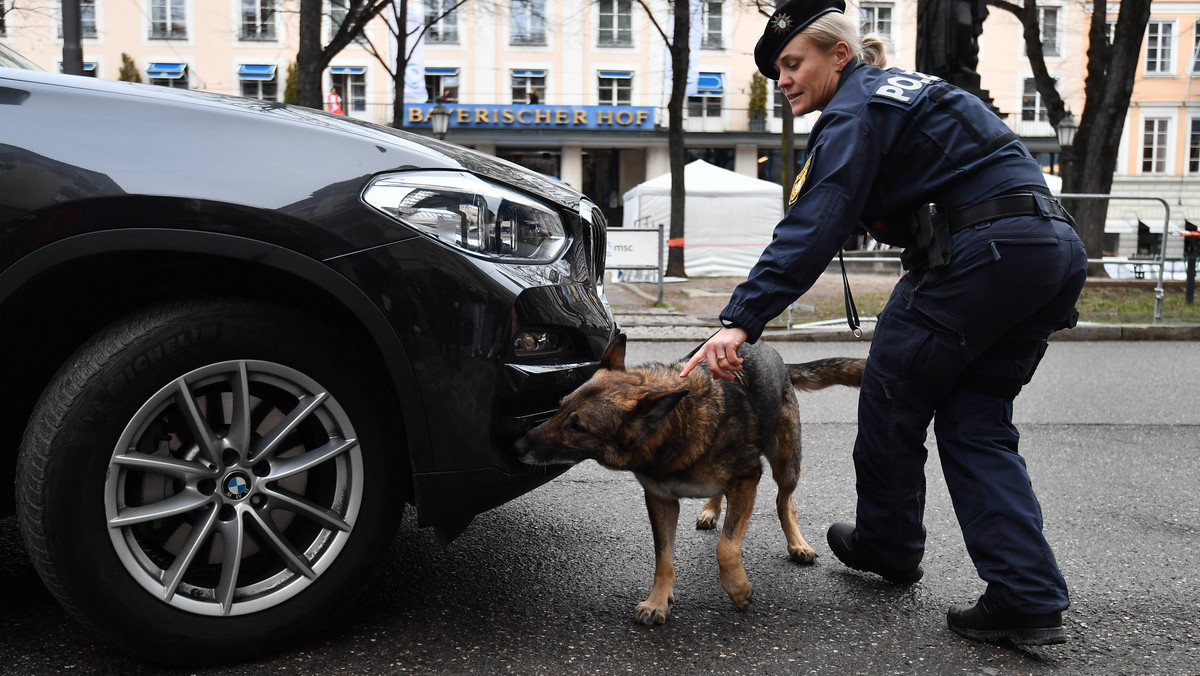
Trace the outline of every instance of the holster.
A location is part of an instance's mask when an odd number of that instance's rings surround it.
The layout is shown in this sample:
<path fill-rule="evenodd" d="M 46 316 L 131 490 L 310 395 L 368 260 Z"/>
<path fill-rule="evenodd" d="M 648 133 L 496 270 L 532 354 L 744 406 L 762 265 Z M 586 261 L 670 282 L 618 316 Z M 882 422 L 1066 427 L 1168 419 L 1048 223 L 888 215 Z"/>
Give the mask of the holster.
<path fill-rule="evenodd" d="M 916 210 L 913 226 L 913 231 L 916 242 L 914 246 L 907 248 L 901 253 L 901 262 L 907 270 L 944 268 L 950 264 L 952 251 L 951 236 L 947 214 L 935 203 L 930 202 Z"/>

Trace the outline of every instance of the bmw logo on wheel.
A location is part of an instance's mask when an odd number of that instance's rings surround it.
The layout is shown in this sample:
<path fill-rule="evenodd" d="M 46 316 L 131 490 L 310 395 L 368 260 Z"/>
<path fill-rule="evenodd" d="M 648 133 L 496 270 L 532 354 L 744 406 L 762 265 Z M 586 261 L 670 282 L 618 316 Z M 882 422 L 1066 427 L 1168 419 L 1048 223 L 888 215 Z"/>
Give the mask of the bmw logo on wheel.
<path fill-rule="evenodd" d="M 225 497 L 234 500 L 240 500 L 248 495 L 250 487 L 247 475 L 241 472 L 235 472 L 228 475 L 224 482 L 224 491 Z"/>

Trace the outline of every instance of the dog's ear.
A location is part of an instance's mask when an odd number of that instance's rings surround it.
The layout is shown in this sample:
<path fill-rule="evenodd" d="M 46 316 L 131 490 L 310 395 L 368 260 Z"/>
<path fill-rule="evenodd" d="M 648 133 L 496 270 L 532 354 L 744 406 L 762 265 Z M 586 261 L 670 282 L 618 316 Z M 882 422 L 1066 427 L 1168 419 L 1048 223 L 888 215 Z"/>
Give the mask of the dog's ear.
<path fill-rule="evenodd" d="M 625 359 L 627 336 L 623 333 L 619 333 L 606 349 L 601 361 L 601 367 L 610 370 L 625 370 Z"/>
<path fill-rule="evenodd" d="M 683 397 L 690 393 L 688 389 L 680 389 L 676 390 L 651 390 L 638 401 L 636 411 L 644 420 L 654 422 L 661 421 L 673 412 Z"/>

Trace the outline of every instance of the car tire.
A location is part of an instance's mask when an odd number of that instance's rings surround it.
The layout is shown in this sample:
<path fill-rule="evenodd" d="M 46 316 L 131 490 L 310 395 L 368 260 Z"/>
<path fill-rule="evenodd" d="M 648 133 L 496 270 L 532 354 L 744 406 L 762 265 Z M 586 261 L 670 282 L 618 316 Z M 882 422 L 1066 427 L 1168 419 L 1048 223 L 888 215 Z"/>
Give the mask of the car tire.
<path fill-rule="evenodd" d="M 377 365 L 343 334 L 293 310 L 246 302 L 209 299 L 172 302 L 123 318 L 82 346 L 50 382 L 31 416 L 20 450 L 17 483 L 19 520 L 29 554 L 44 583 L 70 613 L 105 638 L 134 653 L 159 662 L 191 665 L 235 661 L 274 651 L 312 635 L 353 604 L 382 562 L 402 514 L 408 481 L 401 453 L 399 411 Z"/>

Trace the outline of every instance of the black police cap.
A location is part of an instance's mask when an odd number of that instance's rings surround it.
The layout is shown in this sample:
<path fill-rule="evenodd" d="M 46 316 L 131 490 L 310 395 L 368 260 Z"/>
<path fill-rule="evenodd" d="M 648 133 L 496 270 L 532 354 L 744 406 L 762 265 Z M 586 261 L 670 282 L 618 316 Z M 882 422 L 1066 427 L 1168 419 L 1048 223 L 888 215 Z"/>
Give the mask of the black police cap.
<path fill-rule="evenodd" d="M 845 0 L 790 0 L 777 9 L 767 24 L 763 34 L 755 47 L 754 54 L 756 65 L 763 75 L 773 80 L 778 80 L 779 74 L 774 62 L 776 58 L 789 41 L 818 18 L 829 12 L 845 12 Z"/>

